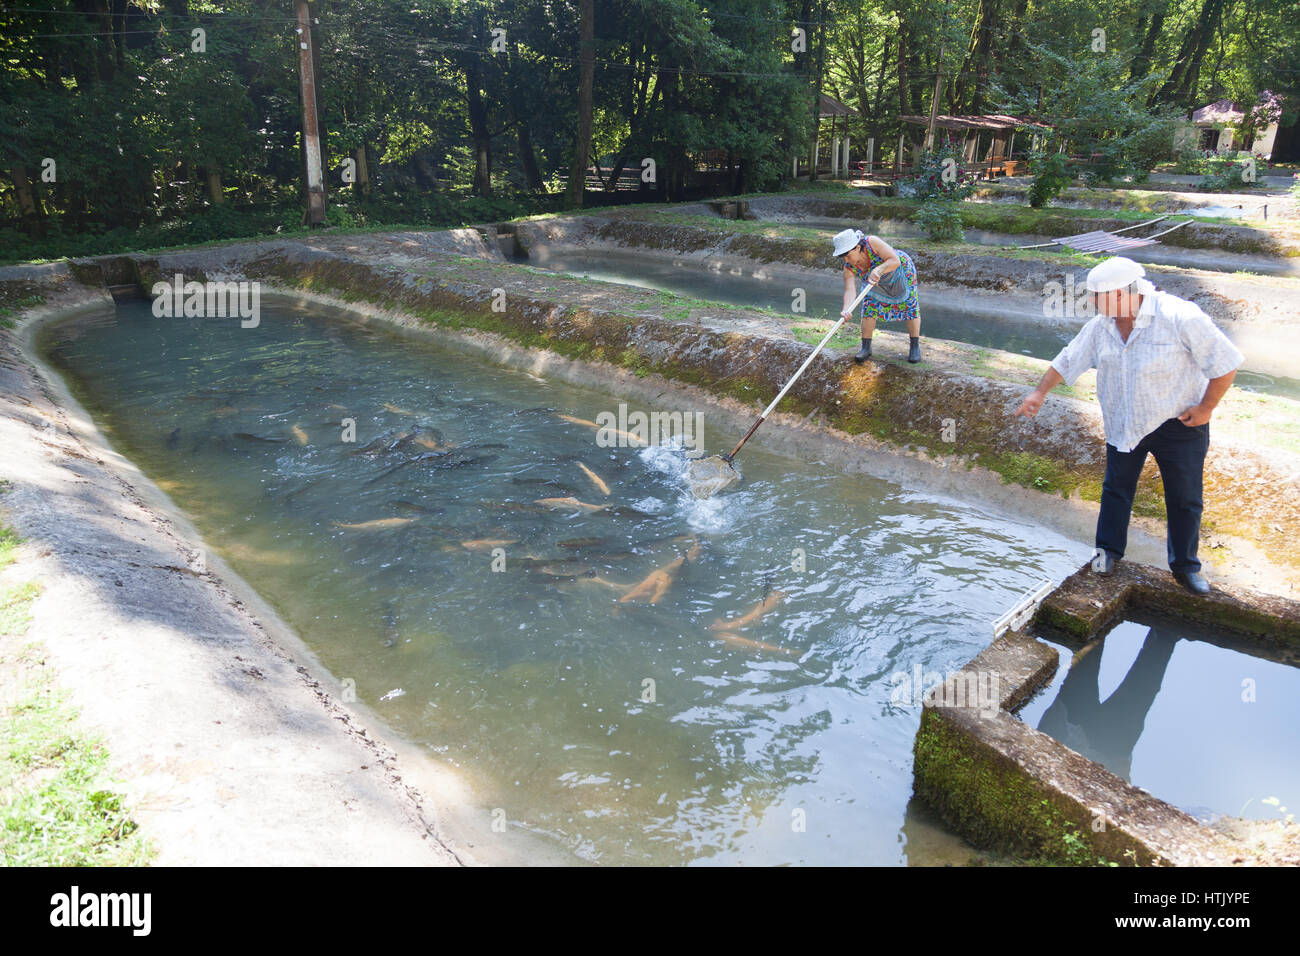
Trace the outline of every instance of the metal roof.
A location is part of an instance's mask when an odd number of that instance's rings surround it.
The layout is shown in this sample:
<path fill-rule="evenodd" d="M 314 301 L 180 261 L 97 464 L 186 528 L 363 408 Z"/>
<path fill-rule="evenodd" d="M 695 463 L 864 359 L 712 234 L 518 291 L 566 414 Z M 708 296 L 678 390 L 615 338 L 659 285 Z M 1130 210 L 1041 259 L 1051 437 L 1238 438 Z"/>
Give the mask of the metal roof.
<path fill-rule="evenodd" d="M 860 115 L 858 111 L 822 92 L 819 100 L 821 117 L 852 116 Z"/>
<path fill-rule="evenodd" d="M 938 114 L 936 118 L 936 127 L 945 129 L 1011 131 L 1022 128 L 1051 129 L 1048 125 L 1037 122 L 1029 118 L 1003 114 L 971 115 L 956 115 Z M 902 115 L 902 121 L 912 125 L 929 126 L 929 115 Z"/>

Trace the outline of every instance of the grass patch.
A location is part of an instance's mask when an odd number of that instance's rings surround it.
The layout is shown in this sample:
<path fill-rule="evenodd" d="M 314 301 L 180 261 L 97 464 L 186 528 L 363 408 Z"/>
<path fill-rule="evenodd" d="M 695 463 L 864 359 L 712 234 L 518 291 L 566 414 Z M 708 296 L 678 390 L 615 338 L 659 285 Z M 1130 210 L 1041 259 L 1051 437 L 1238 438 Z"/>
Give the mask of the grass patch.
<path fill-rule="evenodd" d="M 808 324 L 792 325 L 791 332 L 798 341 L 811 345 L 817 345 L 835 322 L 831 320 L 820 321 L 814 320 Z M 851 327 L 846 324 L 827 345 L 831 348 L 858 348 L 860 344 L 860 330 L 855 327 Z"/>
<path fill-rule="evenodd" d="M 41 591 L 38 583 L 25 582 L 0 588 L 0 663 L 4 678 L 20 684 L 16 693 L 0 709 L 0 866 L 136 866 L 149 863 L 154 850 L 139 834 L 119 794 L 112 790 L 107 769 L 108 754 L 101 742 L 77 729 L 77 714 L 65 697 L 54 689 L 37 644 L 18 644 L 31 621 L 31 606 Z M 13 564 L 22 539 L 9 527 L 0 525 L 0 571 Z"/>
<path fill-rule="evenodd" d="M 42 304 L 46 300 L 40 295 L 30 295 L 6 304 L 0 304 L 0 328 L 13 329 L 16 325 L 15 317 L 23 310 Z"/>
<path fill-rule="evenodd" d="M 75 726 L 76 714 L 67 701 L 50 687 L 48 677 L 42 678 L 0 718 L 4 741 L 0 749 L 0 864 L 11 866 L 136 866 L 148 863 L 153 854 L 152 847 L 136 833 L 138 826 L 130 817 L 119 794 L 108 788 L 107 753 L 101 743 L 80 733 Z"/>

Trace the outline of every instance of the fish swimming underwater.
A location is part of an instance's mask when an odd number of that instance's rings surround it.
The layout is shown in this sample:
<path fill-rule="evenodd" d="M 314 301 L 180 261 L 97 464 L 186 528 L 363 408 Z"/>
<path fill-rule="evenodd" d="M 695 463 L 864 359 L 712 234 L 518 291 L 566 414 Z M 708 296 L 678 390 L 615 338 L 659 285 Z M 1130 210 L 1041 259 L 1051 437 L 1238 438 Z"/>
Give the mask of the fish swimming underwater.
<path fill-rule="evenodd" d="M 612 543 L 610 538 L 603 537 L 582 537 L 578 538 L 568 539 L 558 542 L 558 546 L 567 550 L 583 550 L 606 546 Z"/>
<path fill-rule="evenodd" d="M 307 445 L 309 440 L 307 434 L 299 425 L 295 424 L 292 428 L 292 432 L 299 445 Z"/>
<path fill-rule="evenodd" d="M 350 523 L 332 522 L 334 527 L 347 530 L 375 530 L 392 528 L 406 525 L 417 519 L 409 517 L 392 517 L 356 523 Z"/>
<path fill-rule="evenodd" d="M 603 426 L 593 421 L 559 413 L 558 418 L 574 424 L 584 425 L 600 431 L 607 430 L 620 437 L 632 445 L 643 447 L 649 445 L 647 441 L 638 436 L 611 426 Z"/>
<path fill-rule="evenodd" d="M 548 498 L 538 499 L 533 503 L 555 510 L 587 511 L 592 512 L 605 510 L 608 506 L 587 503 L 570 496 L 562 498 Z"/>
<path fill-rule="evenodd" d="M 717 619 L 710 625 L 709 630 L 713 631 L 736 630 L 745 628 L 755 623 L 780 604 L 785 596 L 783 592 L 777 591 L 770 591 L 767 596 L 748 612 L 740 617 L 730 620 Z"/>
<path fill-rule="evenodd" d="M 397 500 L 395 501 L 390 501 L 389 505 L 397 510 L 412 514 L 431 515 L 444 514 L 447 508 L 431 508 L 412 502 L 404 500 Z"/>
<path fill-rule="evenodd" d="M 500 547 L 504 547 L 519 543 L 519 539 L 475 539 L 460 542 L 461 547 L 473 551 L 491 550 Z"/>
<path fill-rule="evenodd" d="M 686 557 L 679 557 L 673 561 L 653 571 L 620 598 L 618 603 L 639 602 L 655 604 L 665 596 L 674 581 L 677 574 L 685 562 Z"/>
<path fill-rule="evenodd" d="M 773 653 L 779 653 L 788 655 L 794 653 L 791 649 L 742 637 L 724 629 L 711 635 L 716 640 L 720 640 L 736 646 Z"/>
<path fill-rule="evenodd" d="M 577 462 L 578 467 L 604 495 L 608 496 L 610 493 L 610 489 L 607 483 L 590 469 L 587 465 L 581 462 Z"/>

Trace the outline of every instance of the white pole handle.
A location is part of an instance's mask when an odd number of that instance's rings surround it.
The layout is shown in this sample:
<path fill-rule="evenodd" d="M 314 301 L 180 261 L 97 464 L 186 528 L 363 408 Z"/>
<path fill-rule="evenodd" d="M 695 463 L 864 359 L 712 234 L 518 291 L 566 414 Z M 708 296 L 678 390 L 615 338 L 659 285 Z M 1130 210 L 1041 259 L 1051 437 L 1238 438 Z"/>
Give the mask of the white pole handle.
<path fill-rule="evenodd" d="M 795 373 L 772 401 L 763 413 L 759 420 L 765 419 L 769 415 L 822 349 L 876 284 L 873 280 L 867 283 L 849 307 L 843 311 L 840 318 L 814 349 Z"/>

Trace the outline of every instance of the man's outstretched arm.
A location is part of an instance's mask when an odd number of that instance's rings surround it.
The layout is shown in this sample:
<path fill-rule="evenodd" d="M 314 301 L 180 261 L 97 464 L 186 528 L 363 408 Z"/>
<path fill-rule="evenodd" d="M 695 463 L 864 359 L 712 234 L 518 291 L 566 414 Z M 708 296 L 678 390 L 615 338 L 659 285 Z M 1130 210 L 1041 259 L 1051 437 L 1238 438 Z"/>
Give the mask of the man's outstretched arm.
<path fill-rule="evenodd" d="M 1063 376 L 1053 367 L 1049 366 L 1035 390 L 1028 395 L 1013 415 L 1022 415 L 1028 418 L 1033 416 L 1038 412 L 1051 389 L 1064 381 Z"/>

